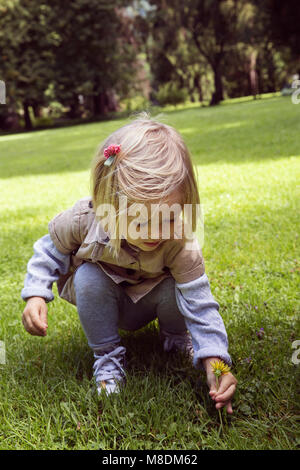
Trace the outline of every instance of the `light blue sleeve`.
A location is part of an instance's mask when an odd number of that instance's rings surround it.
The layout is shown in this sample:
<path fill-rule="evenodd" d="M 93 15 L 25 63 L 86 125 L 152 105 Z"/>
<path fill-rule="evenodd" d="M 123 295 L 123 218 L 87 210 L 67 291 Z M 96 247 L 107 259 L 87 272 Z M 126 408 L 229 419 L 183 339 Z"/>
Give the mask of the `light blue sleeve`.
<path fill-rule="evenodd" d="M 27 272 L 25 277 L 24 286 L 21 292 L 21 298 L 24 300 L 31 296 L 37 296 L 44 297 L 47 302 L 53 301 L 54 297 L 52 290 L 53 282 L 57 281 L 61 274 L 65 274 L 68 272 L 70 264 L 70 255 L 61 253 L 54 245 L 49 234 L 47 234 L 36 241 L 33 246 L 34 254 L 27 264 Z"/>
<path fill-rule="evenodd" d="M 194 364 L 195 368 L 202 368 L 202 364 L 200 360 L 207 357 L 219 357 L 231 367 L 232 362 L 228 351 L 228 342 L 226 330 L 221 316 L 219 313 L 219 305 L 215 300 L 211 292 L 209 281 L 205 272 L 200 278 L 186 283 L 175 283 L 175 294 L 178 307 L 184 317 L 187 329 L 191 332 L 194 354 Z"/>

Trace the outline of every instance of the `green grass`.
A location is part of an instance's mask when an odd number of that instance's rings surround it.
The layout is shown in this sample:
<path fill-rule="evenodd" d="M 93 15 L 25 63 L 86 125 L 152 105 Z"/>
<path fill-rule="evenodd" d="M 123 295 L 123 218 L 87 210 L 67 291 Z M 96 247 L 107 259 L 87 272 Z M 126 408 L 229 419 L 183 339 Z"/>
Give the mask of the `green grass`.
<path fill-rule="evenodd" d="M 203 374 L 193 369 L 179 356 L 163 353 L 155 323 L 135 333 L 122 333 L 128 359 L 128 385 L 120 395 L 98 402 L 92 379 L 92 356 L 80 326 L 75 307 L 60 299 L 54 284 L 55 300 L 49 304 L 49 321 L 48 336 L 44 338 L 30 336 L 23 329 L 21 317 L 25 304 L 20 297 L 28 260 L 33 255 L 33 242 L 47 233 L 49 219 L 89 193 L 89 165 L 99 142 L 126 121 L 118 120 L 0 137 L 0 251 L 0 309 L 1 315 L 0 338 L 6 346 L 6 364 L 0 365 L 0 449 L 295 449 L 297 445 L 297 388 L 299 384 L 299 366 L 292 362 L 292 342 L 300 338 L 299 323 L 299 268 L 298 245 L 300 126 L 300 106 L 293 105 L 289 98 L 274 97 L 255 101 L 231 102 L 212 108 L 194 107 L 164 111 L 164 121 L 179 129 L 188 144 L 199 175 L 200 193 L 205 215 L 205 241 L 203 249 L 208 277 L 227 329 L 234 372 L 239 382 L 232 417 L 224 418 L 224 432 L 219 436 L 219 417 L 209 397 Z M 265 333 L 261 340 L 255 333 L 263 326 Z"/>

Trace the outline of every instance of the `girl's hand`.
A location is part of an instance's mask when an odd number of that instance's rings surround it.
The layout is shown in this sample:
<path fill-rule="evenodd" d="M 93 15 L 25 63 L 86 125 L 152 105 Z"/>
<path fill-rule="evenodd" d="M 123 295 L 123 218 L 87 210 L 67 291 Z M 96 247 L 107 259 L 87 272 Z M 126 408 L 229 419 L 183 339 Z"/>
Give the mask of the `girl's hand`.
<path fill-rule="evenodd" d="M 26 331 L 32 335 L 46 336 L 48 327 L 47 320 L 47 311 L 48 311 L 45 299 L 43 297 L 39 297 L 30 297 L 27 301 L 26 306 L 23 312 L 22 317 L 22 322 Z"/>
<path fill-rule="evenodd" d="M 207 376 L 207 383 L 210 389 L 209 394 L 212 399 L 216 402 L 216 409 L 219 409 L 225 406 L 228 413 L 231 414 L 233 413 L 231 401 L 235 392 L 237 383 L 236 379 L 231 372 L 229 372 L 219 377 L 219 388 L 217 391 L 216 379 L 215 375 L 209 362 L 213 362 L 216 360 L 220 360 L 220 358 L 206 358 L 203 360 L 203 364 L 206 370 Z"/>

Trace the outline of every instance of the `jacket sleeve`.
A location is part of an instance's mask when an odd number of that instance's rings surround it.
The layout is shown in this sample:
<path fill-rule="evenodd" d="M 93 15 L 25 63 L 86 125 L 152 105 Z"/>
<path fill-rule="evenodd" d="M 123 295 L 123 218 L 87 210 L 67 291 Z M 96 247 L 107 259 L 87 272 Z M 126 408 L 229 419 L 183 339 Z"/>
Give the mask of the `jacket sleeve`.
<path fill-rule="evenodd" d="M 230 355 L 228 353 L 228 342 L 226 330 L 221 316 L 219 313 L 219 305 L 215 300 L 211 292 L 209 281 L 205 273 L 197 279 L 184 283 L 175 282 L 175 294 L 178 307 L 184 317 L 187 328 L 191 333 L 194 352 L 194 364 L 195 368 L 202 367 L 201 359 L 208 357 L 219 357 L 230 366 L 232 363 Z"/>
<path fill-rule="evenodd" d="M 49 222 L 48 227 L 49 233 L 56 248 L 63 254 L 69 254 L 81 245 L 82 239 L 82 217 L 81 217 L 83 210 L 82 206 L 86 203 L 85 199 L 79 200 L 71 207 L 58 214 Z"/>
<path fill-rule="evenodd" d="M 186 283 L 195 280 L 204 274 L 205 270 L 205 265 L 201 249 L 197 240 L 196 239 L 192 242 L 187 242 L 183 239 L 181 240 L 175 240 L 168 244 L 168 248 L 165 257 L 165 264 L 170 270 L 172 276 L 177 283 Z"/>
<path fill-rule="evenodd" d="M 24 286 L 21 292 L 22 299 L 25 300 L 29 297 L 34 296 L 44 297 L 47 303 L 55 299 L 52 290 L 53 282 L 57 281 L 61 274 L 67 274 L 70 264 L 70 255 L 59 251 L 54 244 L 49 234 L 47 234 L 36 241 L 33 246 L 34 250 L 34 254 L 27 264 L 27 272 L 25 277 Z"/>

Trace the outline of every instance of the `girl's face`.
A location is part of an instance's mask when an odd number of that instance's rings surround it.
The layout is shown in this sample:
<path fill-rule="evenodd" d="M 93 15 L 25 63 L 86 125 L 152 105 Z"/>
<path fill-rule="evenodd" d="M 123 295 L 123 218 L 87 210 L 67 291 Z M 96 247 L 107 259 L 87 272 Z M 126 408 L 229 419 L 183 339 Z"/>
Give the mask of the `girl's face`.
<path fill-rule="evenodd" d="M 181 196 L 177 190 L 159 204 L 161 210 L 158 210 L 157 203 L 149 203 L 145 204 L 142 211 L 134 215 L 129 214 L 127 217 L 127 234 L 126 238 L 128 242 L 144 251 L 152 251 L 168 239 L 173 239 L 175 223 L 180 214 L 181 206 L 180 207 Z M 175 208 L 175 214 L 171 207 Z M 151 213 L 155 214 L 151 217 Z"/>

